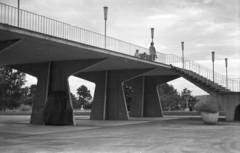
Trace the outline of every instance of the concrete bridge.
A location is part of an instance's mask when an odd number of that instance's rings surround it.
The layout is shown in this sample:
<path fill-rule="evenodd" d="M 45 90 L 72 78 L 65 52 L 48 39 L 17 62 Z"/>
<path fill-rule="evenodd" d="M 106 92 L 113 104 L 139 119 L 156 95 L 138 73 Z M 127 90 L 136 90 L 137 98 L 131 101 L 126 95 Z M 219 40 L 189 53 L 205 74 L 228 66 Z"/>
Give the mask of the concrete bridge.
<path fill-rule="evenodd" d="M 227 82 L 225 77 L 219 74 L 215 73 L 215 81 L 212 80 L 212 71 L 192 61 L 178 57 L 174 55 L 169 55 L 157 53 L 159 58 L 155 61 L 150 61 L 132 56 L 137 48 L 141 53 L 145 52 L 148 53 L 148 49 L 122 41 L 113 38 L 107 37 L 107 45 L 105 49 L 104 44 L 104 36 L 100 34 L 95 33 L 51 19 L 22 10 L 20 10 L 20 18 L 19 23 L 16 13 L 16 8 L 0 3 L 0 12 L 4 12 L 0 15 L 0 65 L 9 66 L 20 71 L 34 76 L 38 79 L 37 86 L 36 97 L 33 106 L 30 123 L 35 124 L 44 124 L 44 109 L 48 100 L 53 97 L 58 98 L 67 97 L 67 101 L 63 115 L 59 119 L 54 108 L 50 109 L 53 120 L 48 121 L 49 124 L 55 124 L 74 125 L 75 123 L 71 97 L 69 87 L 68 78 L 72 75 L 95 83 L 96 86 L 90 119 L 95 120 L 128 120 L 129 116 L 136 117 L 163 117 L 160 98 L 156 89 L 158 85 L 182 77 L 186 79 L 210 94 L 218 100 L 222 107 L 225 113 L 227 122 L 235 120 L 235 114 L 238 114 L 240 101 L 240 83 L 230 79 Z M 134 101 L 133 101 L 130 114 L 128 114 L 125 99 L 123 92 L 123 84 L 134 86 Z"/>

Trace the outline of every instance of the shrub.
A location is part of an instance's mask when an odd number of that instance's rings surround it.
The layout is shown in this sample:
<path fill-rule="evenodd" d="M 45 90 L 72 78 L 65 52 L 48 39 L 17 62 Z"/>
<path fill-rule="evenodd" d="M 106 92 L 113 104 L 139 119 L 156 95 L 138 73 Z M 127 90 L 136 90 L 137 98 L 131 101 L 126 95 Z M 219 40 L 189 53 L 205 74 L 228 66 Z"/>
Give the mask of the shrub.
<path fill-rule="evenodd" d="M 214 101 L 209 101 L 207 102 L 198 102 L 195 106 L 197 111 L 201 112 L 212 113 L 216 113 L 220 111 L 220 106 L 218 102 Z"/>
<path fill-rule="evenodd" d="M 88 102 L 84 104 L 83 108 L 86 109 L 91 109 L 92 105 L 92 103 Z"/>
<path fill-rule="evenodd" d="M 19 107 L 19 111 L 31 111 L 32 109 L 33 108 L 29 105 L 27 105 L 21 104 Z"/>

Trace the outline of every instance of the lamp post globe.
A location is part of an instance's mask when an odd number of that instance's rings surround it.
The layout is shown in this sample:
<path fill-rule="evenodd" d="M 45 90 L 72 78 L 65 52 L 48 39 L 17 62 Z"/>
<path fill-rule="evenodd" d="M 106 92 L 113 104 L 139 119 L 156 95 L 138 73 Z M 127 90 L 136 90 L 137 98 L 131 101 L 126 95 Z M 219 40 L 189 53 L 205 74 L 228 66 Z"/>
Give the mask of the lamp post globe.
<path fill-rule="evenodd" d="M 151 35 L 152 41 L 153 43 L 154 33 L 154 28 L 151 28 Z"/>

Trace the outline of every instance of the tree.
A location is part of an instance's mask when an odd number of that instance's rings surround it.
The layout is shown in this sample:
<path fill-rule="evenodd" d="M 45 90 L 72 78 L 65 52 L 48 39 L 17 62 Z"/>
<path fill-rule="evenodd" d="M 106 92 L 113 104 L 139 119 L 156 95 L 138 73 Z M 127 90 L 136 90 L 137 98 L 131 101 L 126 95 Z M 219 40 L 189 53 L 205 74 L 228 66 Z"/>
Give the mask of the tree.
<path fill-rule="evenodd" d="M 82 104 L 84 106 L 85 105 L 92 99 L 92 95 L 91 94 L 89 89 L 88 91 L 88 88 L 86 86 L 82 85 L 77 89 L 78 101 L 79 104 L 81 109 Z"/>
<path fill-rule="evenodd" d="M 30 87 L 30 93 L 29 94 L 31 97 L 35 97 L 37 86 L 36 84 L 32 84 Z"/>
<path fill-rule="evenodd" d="M 15 70 L 8 67 L 0 67 L 0 105 L 0 109 L 5 111 L 7 108 L 12 109 L 13 109 L 19 106 L 20 105 L 21 95 L 21 88 L 24 84 L 26 82 L 25 78 L 25 74 Z"/>
<path fill-rule="evenodd" d="M 35 84 L 33 84 L 29 87 L 22 88 L 21 95 L 22 103 L 26 105 L 32 105 L 35 98 L 36 91 L 37 85 Z"/>
<path fill-rule="evenodd" d="M 75 109 L 80 109 L 81 107 L 81 106 L 78 102 L 77 97 L 73 94 L 71 93 L 72 102 L 74 110 Z"/>
<path fill-rule="evenodd" d="M 194 108 L 195 110 L 195 104 L 196 104 L 198 100 L 196 99 L 197 98 L 191 95 L 192 91 L 191 91 L 186 88 L 185 87 L 181 93 L 181 97 L 184 102 L 184 108 L 189 107 L 189 108 L 191 112 Z"/>
<path fill-rule="evenodd" d="M 176 93 L 177 92 L 176 88 L 175 90 L 173 86 L 166 83 L 163 83 L 165 84 L 160 84 L 162 85 L 158 86 L 158 90 L 160 91 L 160 95 L 167 94 Z"/>
<path fill-rule="evenodd" d="M 168 85 L 166 82 L 158 87 L 158 89 L 160 96 L 161 100 L 162 108 L 164 111 L 183 110 L 185 110 L 186 106 L 189 106 L 191 112 L 194 108 L 195 110 L 195 105 L 197 101 L 197 99 L 193 96 L 191 95 L 192 91 L 191 91 L 186 88 L 184 88 L 180 95 L 177 90 L 171 85 Z"/>
<path fill-rule="evenodd" d="M 132 87 L 130 86 L 128 86 L 124 84 L 123 86 L 124 92 L 125 97 L 128 111 L 130 111 L 131 107 L 132 97 L 133 99 L 132 94 L 134 92 Z"/>
<path fill-rule="evenodd" d="M 161 96 L 161 102 L 163 111 L 170 111 L 181 110 L 183 103 L 183 102 L 179 94 L 178 93 L 174 93 L 172 94 L 165 94 Z"/>
<path fill-rule="evenodd" d="M 170 111 L 177 110 L 181 110 L 181 108 L 183 104 L 183 102 L 179 93 L 178 92 L 173 86 L 166 83 L 163 84 L 159 86 L 158 85 L 158 89 L 160 96 L 161 103 L 163 111 Z"/>

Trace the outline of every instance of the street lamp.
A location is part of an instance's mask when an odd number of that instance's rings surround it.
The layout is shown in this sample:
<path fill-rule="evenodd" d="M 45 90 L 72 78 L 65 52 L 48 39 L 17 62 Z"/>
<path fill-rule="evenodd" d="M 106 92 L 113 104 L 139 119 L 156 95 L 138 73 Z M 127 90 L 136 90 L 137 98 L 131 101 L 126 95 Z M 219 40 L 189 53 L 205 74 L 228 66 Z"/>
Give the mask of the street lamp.
<path fill-rule="evenodd" d="M 108 7 L 104 7 L 104 13 L 105 27 L 105 49 L 106 47 L 106 23 L 107 19 Z"/>
<path fill-rule="evenodd" d="M 212 56 L 213 68 L 213 84 L 214 82 L 214 63 L 215 57 L 215 53 L 216 52 L 212 51 Z"/>
<path fill-rule="evenodd" d="M 151 28 L 151 35 L 152 41 L 153 43 L 154 33 L 154 28 Z"/>
<path fill-rule="evenodd" d="M 184 42 L 181 42 L 182 50 L 182 58 L 183 70 L 184 68 Z"/>
<path fill-rule="evenodd" d="M 19 26 L 19 20 L 20 12 L 19 14 L 20 10 L 20 0 L 18 0 L 18 28 Z"/>
<path fill-rule="evenodd" d="M 228 75 L 227 70 L 228 64 L 228 60 L 229 59 L 225 58 L 225 62 L 226 70 L 226 88 L 228 88 Z"/>

